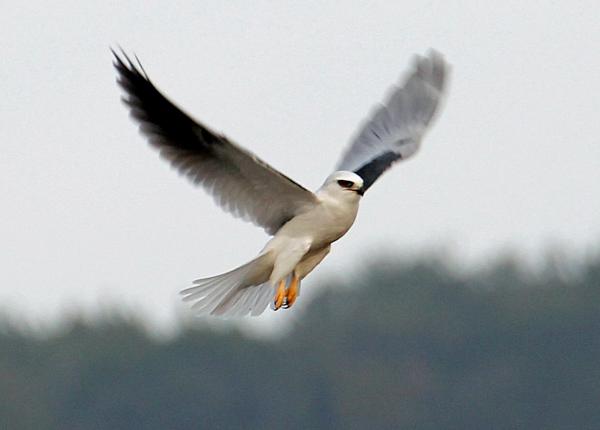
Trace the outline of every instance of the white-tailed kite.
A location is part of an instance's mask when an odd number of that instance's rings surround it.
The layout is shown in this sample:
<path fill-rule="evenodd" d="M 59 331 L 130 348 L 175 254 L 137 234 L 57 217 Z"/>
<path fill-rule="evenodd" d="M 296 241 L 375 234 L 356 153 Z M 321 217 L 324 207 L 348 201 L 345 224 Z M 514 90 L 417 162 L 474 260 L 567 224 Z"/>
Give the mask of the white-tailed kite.
<path fill-rule="evenodd" d="M 253 154 L 193 119 L 168 100 L 152 83 L 139 62 L 136 66 L 124 53 L 122 57 L 113 52 L 115 58 L 114 65 L 118 73 L 117 81 L 125 93 L 123 100 L 149 141 L 171 165 L 195 184 L 202 186 L 224 210 L 264 228 L 272 237 L 253 260 L 227 273 L 194 281 L 193 286 L 181 292 L 185 301 L 193 302 L 191 307 L 200 315 L 206 314 L 228 316 L 260 315 L 271 302 L 274 310 L 291 307 L 299 294 L 300 283 L 329 253 L 331 244 L 343 236 L 353 225 L 361 198 L 382 173 L 397 161 L 406 159 L 416 152 L 444 93 L 448 67 L 439 53 L 431 52 L 425 57 L 417 57 L 401 86 L 394 87 L 385 103 L 377 107 L 352 140 L 338 163 L 336 171 L 328 176 L 321 188 L 313 193 L 273 168 Z"/>

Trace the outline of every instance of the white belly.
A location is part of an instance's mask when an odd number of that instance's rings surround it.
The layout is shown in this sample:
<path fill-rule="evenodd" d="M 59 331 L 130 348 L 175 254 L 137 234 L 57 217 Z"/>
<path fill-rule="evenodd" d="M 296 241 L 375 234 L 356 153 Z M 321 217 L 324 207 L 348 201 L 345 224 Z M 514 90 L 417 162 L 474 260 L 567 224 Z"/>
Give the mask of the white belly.
<path fill-rule="evenodd" d="M 343 236 L 350 228 L 355 220 L 358 208 L 358 202 L 341 202 L 334 200 L 325 200 L 309 211 L 295 217 L 283 226 L 267 244 L 262 252 L 273 252 L 275 256 L 274 268 L 270 278 L 272 283 L 276 282 L 291 273 L 306 256 L 314 255 L 320 251 L 328 249 L 315 263 L 315 266 L 326 255 L 330 244 Z M 308 273 L 314 266 L 302 270 Z"/>
<path fill-rule="evenodd" d="M 336 202 L 324 202 L 308 212 L 295 217 L 282 227 L 277 233 L 275 237 L 283 236 L 289 238 L 296 238 L 310 241 L 310 249 L 320 249 L 328 245 L 342 237 L 350 228 L 355 220 L 358 208 L 358 204 L 352 205 L 341 205 Z"/>

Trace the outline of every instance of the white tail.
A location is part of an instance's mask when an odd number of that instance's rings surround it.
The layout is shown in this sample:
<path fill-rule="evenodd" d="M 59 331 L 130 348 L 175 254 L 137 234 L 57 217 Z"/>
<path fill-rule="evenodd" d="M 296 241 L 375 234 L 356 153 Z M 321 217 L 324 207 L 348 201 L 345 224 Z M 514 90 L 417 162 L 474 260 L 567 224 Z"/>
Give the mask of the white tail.
<path fill-rule="evenodd" d="M 184 301 L 194 302 L 191 307 L 198 315 L 217 315 L 227 317 L 238 317 L 248 315 L 257 316 L 263 313 L 268 304 L 273 300 L 274 288 L 268 281 L 270 275 L 273 269 L 274 260 L 270 252 L 260 255 L 252 261 L 226 273 L 212 277 L 195 280 L 193 286 L 180 292 L 183 296 Z"/>

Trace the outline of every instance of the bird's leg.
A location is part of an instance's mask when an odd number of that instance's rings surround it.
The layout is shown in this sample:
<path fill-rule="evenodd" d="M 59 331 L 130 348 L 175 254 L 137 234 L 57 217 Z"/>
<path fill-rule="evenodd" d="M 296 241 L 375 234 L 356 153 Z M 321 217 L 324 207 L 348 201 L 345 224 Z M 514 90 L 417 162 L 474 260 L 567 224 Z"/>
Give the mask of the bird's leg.
<path fill-rule="evenodd" d="M 277 310 L 281 308 L 283 304 L 286 297 L 286 288 L 285 290 L 286 280 L 282 279 L 279 283 L 277 288 L 276 291 L 273 304 L 273 310 Z"/>
<path fill-rule="evenodd" d="M 286 298 L 285 307 L 286 309 L 291 307 L 297 299 L 298 293 L 299 278 L 294 272 L 292 275 L 292 279 L 289 286 L 286 291 Z"/>

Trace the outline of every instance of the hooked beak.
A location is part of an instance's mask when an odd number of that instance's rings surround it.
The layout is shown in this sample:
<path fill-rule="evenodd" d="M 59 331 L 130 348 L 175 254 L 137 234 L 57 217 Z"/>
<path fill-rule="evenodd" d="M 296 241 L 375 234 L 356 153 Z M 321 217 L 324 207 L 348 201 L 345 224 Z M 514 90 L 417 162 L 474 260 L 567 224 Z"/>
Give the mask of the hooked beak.
<path fill-rule="evenodd" d="M 357 194 L 361 196 L 363 196 L 365 191 L 364 188 L 364 186 L 360 188 L 361 189 L 356 190 Z"/>

